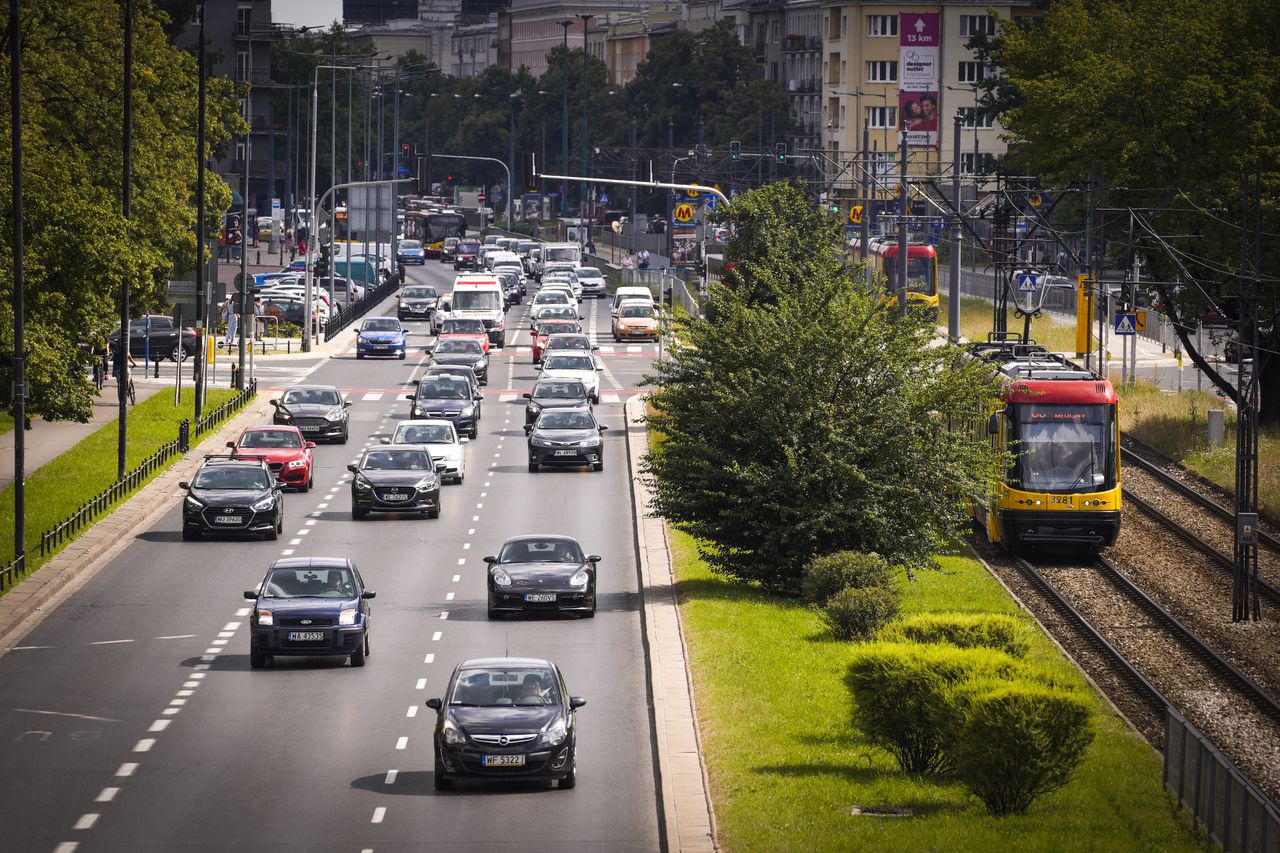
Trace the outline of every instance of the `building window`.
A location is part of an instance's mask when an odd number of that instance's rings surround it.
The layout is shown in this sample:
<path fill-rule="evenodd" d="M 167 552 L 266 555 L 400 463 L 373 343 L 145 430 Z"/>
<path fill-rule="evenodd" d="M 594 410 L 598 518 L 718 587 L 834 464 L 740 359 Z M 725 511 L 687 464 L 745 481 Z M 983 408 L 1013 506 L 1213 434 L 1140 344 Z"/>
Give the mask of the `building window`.
<path fill-rule="evenodd" d="M 896 128 L 897 124 L 897 107 L 871 107 L 867 109 L 867 119 L 868 123 L 871 128 Z"/>
<path fill-rule="evenodd" d="M 981 153 L 977 154 L 978 174 L 989 174 L 995 171 L 995 158 L 993 154 L 989 153 Z M 974 167 L 975 155 L 971 151 L 970 153 L 961 153 L 960 160 L 961 174 L 974 174 Z"/>
<path fill-rule="evenodd" d="M 841 37 L 847 36 L 847 16 L 842 14 L 840 20 L 841 21 L 840 32 Z"/>
<path fill-rule="evenodd" d="M 898 15 L 868 15 L 867 20 L 867 36 L 872 37 L 898 37 Z"/>
<path fill-rule="evenodd" d="M 235 79 L 239 82 L 249 81 L 251 68 L 250 61 L 250 55 L 248 51 L 237 51 L 236 75 Z"/>
<path fill-rule="evenodd" d="M 840 64 L 839 54 L 833 53 L 829 54 L 827 71 L 828 73 L 828 83 L 833 84 L 839 83 L 839 62 Z"/>
<path fill-rule="evenodd" d="M 896 159 L 895 155 L 887 152 L 868 152 L 867 156 L 870 163 L 870 170 L 875 177 L 882 178 L 890 176 L 896 173 Z"/>
<path fill-rule="evenodd" d="M 898 78 L 898 61 L 867 61 L 867 81 L 877 83 L 896 83 Z"/>
<path fill-rule="evenodd" d="M 252 6 L 237 6 L 237 13 L 235 33 L 237 37 L 248 37 L 250 33 L 252 14 Z"/>
<path fill-rule="evenodd" d="M 980 82 L 988 78 L 989 74 L 989 69 L 980 62 L 968 61 L 961 61 L 958 66 L 958 81 L 964 83 L 973 83 Z"/>
<path fill-rule="evenodd" d="M 960 37 L 967 37 L 979 34 L 993 35 L 996 31 L 996 20 L 994 16 L 986 15 L 960 15 Z"/>
<path fill-rule="evenodd" d="M 962 118 L 962 123 L 965 128 L 979 128 L 981 129 L 992 128 L 994 124 L 994 114 L 989 110 L 972 107 L 960 107 L 959 111 Z"/>

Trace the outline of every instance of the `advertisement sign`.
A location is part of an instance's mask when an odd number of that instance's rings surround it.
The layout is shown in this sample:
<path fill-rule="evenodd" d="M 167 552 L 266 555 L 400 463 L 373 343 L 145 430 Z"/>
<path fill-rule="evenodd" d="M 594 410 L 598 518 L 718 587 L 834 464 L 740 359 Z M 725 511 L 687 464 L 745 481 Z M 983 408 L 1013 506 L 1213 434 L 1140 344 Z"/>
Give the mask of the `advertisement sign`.
<path fill-rule="evenodd" d="M 907 144 L 911 147 L 932 147 L 938 144 L 939 116 L 939 85 L 938 56 L 940 44 L 937 13 L 902 13 L 900 17 L 900 75 L 898 111 L 901 125 L 907 136 Z"/>
<path fill-rule="evenodd" d="M 673 267 L 692 267 L 697 265 L 699 260 L 699 253 L 698 230 L 696 226 L 682 226 L 676 225 L 671 228 L 672 252 L 671 262 Z"/>

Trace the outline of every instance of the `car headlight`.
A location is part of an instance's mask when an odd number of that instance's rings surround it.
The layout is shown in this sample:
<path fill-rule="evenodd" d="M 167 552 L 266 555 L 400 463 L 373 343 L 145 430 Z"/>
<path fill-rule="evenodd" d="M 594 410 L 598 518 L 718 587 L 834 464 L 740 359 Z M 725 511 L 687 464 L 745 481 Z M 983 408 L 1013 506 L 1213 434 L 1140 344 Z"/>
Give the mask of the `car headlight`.
<path fill-rule="evenodd" d="M 581 569 L 573 574 L 569 580 L 569 584 L 574 587 L 585 588 L 588 584 L 590 576 L 586 569 Z"/>
<path fill-rule="evenodd" d="M 305 459 L 297 459 L 289 462 L 287 467 L 291 470 L 305 467 L 307 463 Z"/>
<path fill-rule="evenodd" d="M 462 732 L 452 721 L 446 721 L 443 727 L 444 738 L 446 743 L 452 745 L 462 745 L 466 743 L 465 735 Z"/>
<path fill-rule="evenodd" d="M 356 608 L 348 608 L 342 610 L 339 616 L 338 625 L 343 626 L 352 626 L 356 624 L 356 619 L 358 611 Z"/>
<path fill-rule="evenodd" d="M 550 441 L 546 439 L 538 437 L 531 438 L 532 445 L 536 447 L 542 447 L 546 448 L 552 446 Z"/>
<path fill-rule="evenodd" d="M 527 406 L 527 411 L 531 413 L 536 414 L 540 412 L 542 407 L 538 404 L 534 402 L 530 402 Z"/>
<path fill-rule="evenodd" d="M 601 439 L 597 436 L 595 437 L 586 439 L 578 442 L 576 446 L 583 447 L 598 447 L 601 443 Z"/>
<path fill-rule="evenodd" d="M 468 416 L 474 413 L 474 405 L 469 403 L 464 405 L 461 409 L 461 414 L 464 416 Z"/>
<path fill-rule="evenodd" d="M 251 508 L 256 512 L 263 512 L 272 510 L 275 505 L 275 496 L 271 495 L 252 504 Z"/>
<path fill-rule="evenodd" d="M 273 626 L 273 612 L 269 610 L 259 609 L 257 616 L 259 626 Z"/>
<path fill-rule="evenodd" d="M 498 567 L 494 567 L 491 571 L 491 575 L 496 585 L 500 587 L 508 587 L 512 584 L 512 580 L 509 574 L 504 570 Z"/>
<path fill-rule="evenodd" d="M 185 506 L 190 509 L 197 510 L 204 508 L 204 504 L 200 501 L 192 496 L 188 495 L 185 500 Z"/>
<path fill-rule="evenodd" d="M 325 416 L 328 421 L 339 421 L 346 418 L 346 409 L 343 407 L 339 407 L 330 410 Z"/>
<path fill-rule="evenodd" d="M 429 474 L 417 483 L 415 487 L 418 491 L 425 490 L 430 490 L 438 487 L 438 482 L 437 477 L 433 474 Z"/>
<path fill-rule="evenodd" d="M 358 478 L 353 480 L 353 484 L 356 489 L 362 491 L 367 491 L 372 489 L 371 484 L 364 480 Z"/>
<path fill-rule="evenodd" d="M 284 420 L 288 420 L 292 419 L 291 413 L 286 410 L 282 408 L 277 408 L 277 414 L 280 418 Z"/>
<path fill-rule="evenodd" d="M 556 746 L 563 742 L 567 736 L 567 728 L 563 718 L 557 718 L 544 729 L 540 739 L 540 745 L 545 746 Z"/>
<path fill-rule="evenodd" d="M 476 368 L 483 369 L 487 367 L 488 361 L 488 357 L 482 357 L 475 362 Z"/>

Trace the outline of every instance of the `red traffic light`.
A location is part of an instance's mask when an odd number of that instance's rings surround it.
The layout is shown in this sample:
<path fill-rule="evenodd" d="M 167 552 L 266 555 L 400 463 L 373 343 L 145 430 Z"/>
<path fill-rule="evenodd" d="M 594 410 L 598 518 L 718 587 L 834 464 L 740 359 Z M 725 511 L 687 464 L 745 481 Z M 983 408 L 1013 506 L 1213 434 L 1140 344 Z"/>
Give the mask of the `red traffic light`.
<path fill-rule="evenodd" d="M 402 156 L 408 157 L 410 153 L 410 146 L 407 144 L 402 144 Z"/>

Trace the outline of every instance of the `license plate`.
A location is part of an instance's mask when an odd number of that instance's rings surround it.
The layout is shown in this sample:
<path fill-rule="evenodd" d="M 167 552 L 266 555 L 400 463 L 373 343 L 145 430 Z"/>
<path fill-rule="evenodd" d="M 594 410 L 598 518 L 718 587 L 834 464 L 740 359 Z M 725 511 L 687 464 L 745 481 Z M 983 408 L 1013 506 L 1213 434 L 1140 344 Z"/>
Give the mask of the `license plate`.
<path fill-rule="evenodd" d="M 289 632 L 288 637 L 289 641 L 321 641 L 325 639 L 325 632 L 313 631 L 300 631 L 296 632 Z"/>
<path fill-rule="evenodd" d="M 305 433 L 310 432 L 317 432 L 321 430 L 321 427 L 316 425 L 304 425 L 297 427 L 300 431 Z"/>
<path fill-rule="evenodd" d="M 526 762 L 524 754 L 518 754 L 514 755 L 486 755 L 482 756 L 482 766 L 524 766 Z"/>
<path fill-rule="evenodd" d="M 411 496 L 406 494 L 390 494 L 383 496 L 382 499 L 387 502 L 396 502 L 409 500 Z"/>
<path fill-rule="evenodd" d="M 554 456 L 577 456 L 578 454 L 576 450 L 570 449 L 559 449 L 554 452 Z"/>
<path fill-rule="evenodd" d="M 544 603 L 556 601 L 556 593 L 531 593 L 525 595 L 525 601 L 533 603 Z"/>
<path fill-rule="evenodd" d="M 243 517 L 239 516 L 215 516 L 213 520 L 215 524 L 241 524 L 243 521 Z"/>

